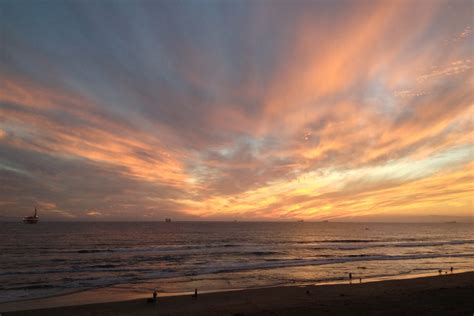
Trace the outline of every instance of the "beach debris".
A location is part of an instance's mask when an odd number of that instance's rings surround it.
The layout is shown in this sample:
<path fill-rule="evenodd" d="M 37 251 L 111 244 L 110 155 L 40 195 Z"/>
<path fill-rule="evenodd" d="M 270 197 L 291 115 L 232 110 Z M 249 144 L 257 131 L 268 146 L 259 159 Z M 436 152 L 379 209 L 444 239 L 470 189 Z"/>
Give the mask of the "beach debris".
<path fill-rule="evenodd" d="M 438 271 L 439 275 L 443 274 L 442 273 L 442 270 L 440 268 Z"/>

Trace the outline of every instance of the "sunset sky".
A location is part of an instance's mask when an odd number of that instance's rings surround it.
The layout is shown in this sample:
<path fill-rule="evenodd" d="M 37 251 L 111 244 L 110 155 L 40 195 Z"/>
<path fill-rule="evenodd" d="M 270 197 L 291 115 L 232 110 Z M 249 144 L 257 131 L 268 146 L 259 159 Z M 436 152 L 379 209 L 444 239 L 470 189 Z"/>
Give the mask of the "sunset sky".
<path fill-rule="evenodd" d="M 0 5 L 0 219 L 28 216 L 36 205 L 42 218 L 60 220 L 162 220 L 166 217 L 187 220 L 349 220 L 398 218 L 404 220 L 426 216 L 473 216 L 474 179 L 473 88 L 473 1 L 463 1 L 203 1 L 2 1 Z"/>

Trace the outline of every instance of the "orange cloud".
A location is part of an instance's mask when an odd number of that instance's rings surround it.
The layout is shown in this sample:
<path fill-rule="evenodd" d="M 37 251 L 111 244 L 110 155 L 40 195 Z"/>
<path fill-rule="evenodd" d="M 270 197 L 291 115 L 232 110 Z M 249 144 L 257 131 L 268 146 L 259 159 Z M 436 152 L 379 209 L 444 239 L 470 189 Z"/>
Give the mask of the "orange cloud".
<path fill-rule="evenodd" d="M 0 73 L 0 146 L 15 153 L 9 160 L 0 160 L 0 171 L 5 170 L 11 189 L 23 181 L 15 176 L 36 178 L 48 165 L 15 165 L 15 158 L 21 153 L 44 155 L 63 161 L 87 161 L 80 168 L 110 171 L 116 180 L 131 182 L 97 198 L 110 208 L 86 205 L 80 207 L 83 216 L 96 216 L 96 209 L 107 215 L 123 211 L 136 212 L 150 218 L 168 210 L 199 218 L 332 219 L 379 214 L 468 214 L 472 208 L 471 163 L 468 153 L 472 145 L 473 87 L 472 47 L 468 40 L 472 35 L 472 27 L 448 14 L 451 7 L 442 2 L 362 1 L 350 7 L 337 3 L 309 3 L 301 6 L 259 4 L 238 28 L 242 36 L 231 37 L 214 27 L 204 29 L 213 36 L 188 36 L 188 25 L 174 28 L 171 35 L 158 33 L 142 42 L 144 34 L 135 30 L 151 29 L 130 20 L 130 34 L 141 50 L 128 51 L 129 42 L 123 47 L 125 59 L 109 49 L 118 43 L 110 42 L 105 47 L 113 62 L 88 57 L 81 61 L 93 75 L 70 72 L 69 61 L 62 72 L 58 61 L 57 82 L 65 77 L 65 85 L 52 89 L 19 66 Z M 43 52 L 37 64 L 52 57 Z M 78 197 L 68 197 L 70 201 L 81 203 Z M 53 175 L 50 181 L 62 182 Z"/>
<path fill-rule="evenodd" d="M 131 177 L 136 177 L 146 181 L 156 181 L 173 185 L 183 185 L 187 177 L 184 173 L 182 163 L 175 157 L 176 153 L 171 152 L 154 136 L 107 119 L 93 112 L 98 110 L 96 106 L 76 98 L 58 95 L 53 91 L 46 91 L 30 85 L 24 86 L 20 83 L 9 81 L 5 88 L 0 95 L 0 101 L 15 106 L 0 108 L 0 114 L 3 118 L 1 124 L 12 130 L 12 136 L 3 138 L 6 143 L 21 148 L 55 155 L 84 158 L 99 163 L 123 167 L 123 173 Z M 72 107 L 74 116 L 72 121 L 62 121 L 50 116 L 49 109 L 68 113 Z M 34 106 L 34 111 L 27 110 Z"/>

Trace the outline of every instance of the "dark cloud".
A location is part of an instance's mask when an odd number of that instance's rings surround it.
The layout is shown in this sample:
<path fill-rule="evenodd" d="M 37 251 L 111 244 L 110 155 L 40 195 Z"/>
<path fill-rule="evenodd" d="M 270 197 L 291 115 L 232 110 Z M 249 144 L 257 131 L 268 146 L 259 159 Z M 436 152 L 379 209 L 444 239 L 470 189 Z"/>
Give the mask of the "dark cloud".
<path fill-rule="evenodd" d="M 183 192 L 168 186 L 136 180 L 127 177 L 124 168 L 93 163 L 84 159 L 53 156 L 46 154 L 41 154 L 33 151 L 18 149 L 2 145 L 0 149 L 2 155 L 0 161 L 0 173 L 2 188 L 0 195 L 1 201 L 8 201 L 10 204 L 0 205 L 0 213 L 9 214 L 11 205 L 20 210 L 25 211 L 43 203 L 50 203 L 56 205 L 45 211 L 46 217 L 55 218 L 61 218 L 61 214 L 49 214 L 59 209 L 67 214 L 76 215 L 86 214 L 88 210 L 99 210 L 104 213 L 108 211 L 111 216 L 118 211 L 125 212 L 124 216 L 142 219 L 142 211 L 153 208 L 155 212 L 155 219 L 162 219 L 160 214 L 180 210 L 179 205 L 170 201 L 184 196 Z"/>

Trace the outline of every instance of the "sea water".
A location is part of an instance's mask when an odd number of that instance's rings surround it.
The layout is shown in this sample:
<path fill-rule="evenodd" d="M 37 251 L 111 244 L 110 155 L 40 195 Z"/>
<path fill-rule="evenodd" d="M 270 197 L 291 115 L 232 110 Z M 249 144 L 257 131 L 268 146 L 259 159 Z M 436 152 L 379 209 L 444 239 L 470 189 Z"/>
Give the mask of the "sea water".
<path fill-rule="evenodd" d="M 350 272 L 355 280 L 372 278 L 389 277 L 394 278 L 423 273 L 437 274 L 439 269 L 474 270 L 474 225 L 466 223 L 413 224 L 305 222 L 53 222 L 41 222 L 35 225 L 2 222 L 0 228 L 0 302 L 4 302 L 58 295 L 83 290 L 114 286 L 130 291 L 147 292 L 156 288 L 159 292 L 168 294 L 190 292 L 197 288 L 201 291 L 210 291 L 281 285 L 309 284 L 346 281 Z"/>

